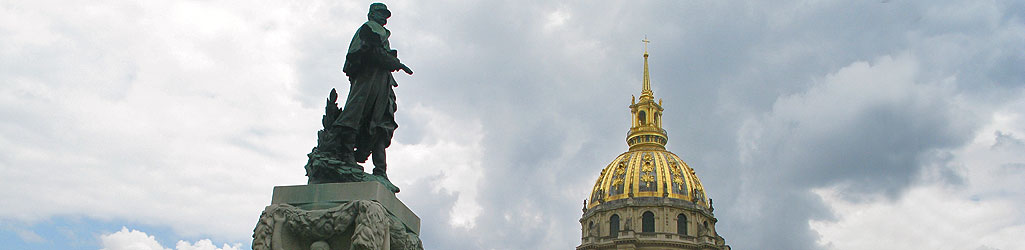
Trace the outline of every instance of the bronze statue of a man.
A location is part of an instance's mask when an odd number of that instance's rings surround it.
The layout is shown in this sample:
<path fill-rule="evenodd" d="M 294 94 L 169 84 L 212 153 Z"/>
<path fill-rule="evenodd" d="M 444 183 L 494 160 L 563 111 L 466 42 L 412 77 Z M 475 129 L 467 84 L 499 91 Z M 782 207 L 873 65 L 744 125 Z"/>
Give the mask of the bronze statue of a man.
<path fill-rule="evenodd" d="M 343 70 L 350 82 L 350 89 L 344 107 L 333 124 L 340 132 L 342 160 L 349 163 L 364 162 L 372 155 L 374 167 L 373 174 L 387 179 L 386 171 L 387 167 L 385 150 L 390 144 L 394 131 L 398 127 L 394 115 L 397 108 L 393 88 L 398 86 L 391 73 L 400 69 L 411 76 L 413 72 L 397 58 L 397 51 L 390 48 L 389 41 L 390 31 L 384 27 L 391 13 L 383 3 L 374 3 L 370 5 L 368 20 L 358 29 L 349 46 Z"/>
<path fill-rule="evenodd" d="M 390 33 L 384 26 L 391 14 L 383 3 L 372 3 L 369 8 L 368 21 L 359 28 L 351 41 L 342 70 L 348 78 L 350 85 L 349 93 L 342 109 L 338 108 L 336 91 L 332 89 L 328 98 L 322 122 L 324 128 L 318 132 L 318 142 L 309 155 L 309 160 L 305 166 L 309 184 L 349 182 L 377 181 L 393 192 L 399 192 L 398 188 L 391 183 L 386 174 L 387 167 L 385 150 L 390 144 L 394 131 L 398 127 L 394 115 L 396 110 L 395 95 L 392 88 L 397 86 L 391 72 L 402 70 L 408 74 L 414 73 L 398 60 L 396 50 L 390 49 L 388 40 Z M 366 174 L 361 166 L 356 163 L 364 163 L 372 154 L 374 167 L 372 175 Z"/>

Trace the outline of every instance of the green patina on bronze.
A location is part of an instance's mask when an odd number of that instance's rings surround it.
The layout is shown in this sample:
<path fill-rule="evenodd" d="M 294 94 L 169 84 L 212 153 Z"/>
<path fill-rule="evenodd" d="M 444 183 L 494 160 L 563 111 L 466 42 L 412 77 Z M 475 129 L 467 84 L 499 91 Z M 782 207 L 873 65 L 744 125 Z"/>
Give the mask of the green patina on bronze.
<path fill-rule="evenodd" d="M 345 182 L 379 181 L 395 193 L 400 190 L 390 182 L 386 174 L 387 166 L 385 149 L 389 146 L 394 132 L 398 125 L 395 121 L 394 114 L 397 109 L 393 88 L 398 86 L 391 72 L 401 70 L 410 75 L 414 72 L 397 58 L 397 51 L 391 49 L 389 41 L 390 31 L 384 27 L 391 13 L 383 3 L 375 3 L 370 6 L 368 21 L 359 28 L 350 43 L 343 69 L 350 82 L 350 89 L 343 109 L 338 108 L 336 91 L 332 89 L 329 96 L 322 121 L 323 129 L 318 132 L 318 144 L 309 155 L 309 160 L 305 167 L 309 184 Z M 374 165 L 373 174 L 367 174 L 359 164 L 371 157 Z"/>

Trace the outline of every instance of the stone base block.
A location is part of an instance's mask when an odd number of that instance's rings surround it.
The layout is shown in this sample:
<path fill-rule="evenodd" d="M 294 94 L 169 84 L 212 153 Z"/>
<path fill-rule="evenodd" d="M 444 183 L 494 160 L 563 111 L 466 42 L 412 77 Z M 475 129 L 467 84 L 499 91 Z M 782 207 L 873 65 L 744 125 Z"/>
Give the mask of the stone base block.
<path fill-rule="evenodd" d="M 415 233 L 419 234 L 420 226 L 420 219 L 391 192 L 384 186 L 377 182 L 352 182 L 348 183 L 336 183 L 284 186 L 274 186 L 271 204 L 286 204 L 308 210 L 324 209 L 337 206 L 346 202 L 356 200 L 370 200 L 379 202 L 390 213 L 394 215 Z"/>
<path fill-rule="evenodd" d="M 265 209 L 254 231 L 253 250 L 291 250 L 295 249 L 328 250 L 372 249 L 407 250 L 422 250 L 422 245 L 418 239 L 420 219 L 400 201 L 385 187 L 377 182 L 362 182 L 358 183 L 335 183 L 274 187 L 272 204 Z"/>

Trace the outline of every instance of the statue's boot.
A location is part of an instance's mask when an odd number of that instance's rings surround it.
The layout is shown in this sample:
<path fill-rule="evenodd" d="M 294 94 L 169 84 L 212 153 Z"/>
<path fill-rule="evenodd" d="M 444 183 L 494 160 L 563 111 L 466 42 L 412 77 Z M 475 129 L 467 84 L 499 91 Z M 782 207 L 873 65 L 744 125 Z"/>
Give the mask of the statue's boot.
<path fill-rule="evenodd" d="M 374 144 L 374 149 L 372 155 L 373 165 L 374 163 L 373 175 L 379 176 L 387 180 L 388 179 L 386 173 L 387 168 L 386 157 L 386 143 L 378 142 Z"/>
<path fill-rule="evenodd" d="M 391 192 L 397 193 L 401 190 L 388 179 L 386 172 L 387 168 L 386 157 L 386 148 L 390 141 L 377 140 L 374 144 L 372 152 L 372 159 L 374 164 L 374 168 L 372 172 L 373 176 L 377 177 L 379 182 L 383 183 Z"/>
<path fill-rule="evenodd" d="M 387 187 L 391 191 L 395 193 L 399 193 L 400 189 L 392 183 L 388 178 L 386 173 L 387 165 L 385 161 L 385 152 L 384 147 L 380 147 L 372 153 L 375 166 L 373 170 L 373 175 L 379 178 L 378 182 L 379 181 Z"/>

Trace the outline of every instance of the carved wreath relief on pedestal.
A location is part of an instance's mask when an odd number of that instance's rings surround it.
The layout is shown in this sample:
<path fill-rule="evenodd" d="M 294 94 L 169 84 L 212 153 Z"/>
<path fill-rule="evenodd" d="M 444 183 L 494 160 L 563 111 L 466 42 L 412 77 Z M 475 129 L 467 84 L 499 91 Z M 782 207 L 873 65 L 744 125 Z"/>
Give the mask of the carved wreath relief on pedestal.
<path fill-rule="evenodd" d="M 314 240 L 309 249 L 331 248 L 326 244 L 329 239 L 339 236 L 349 228 L 353 228 L 351 240 L 352 249 L 383 250 L 423 250 L 422 244 L 416 234 L 407 228 L 395 216 L 390 216 L 381 204 L 373 201 L 357 200 L 328 209 L 318 210 L 305 210 L 286 204 L 276 204 L 267 207 L 262 214 L 258 224 L 254 230 L 254 240 L 252 245 L 254 250 L 280 250 L 281 246 L 272 247 L 272 240 L 276 244 L 283 244 L 280 238 L 300 238 Z"/>

